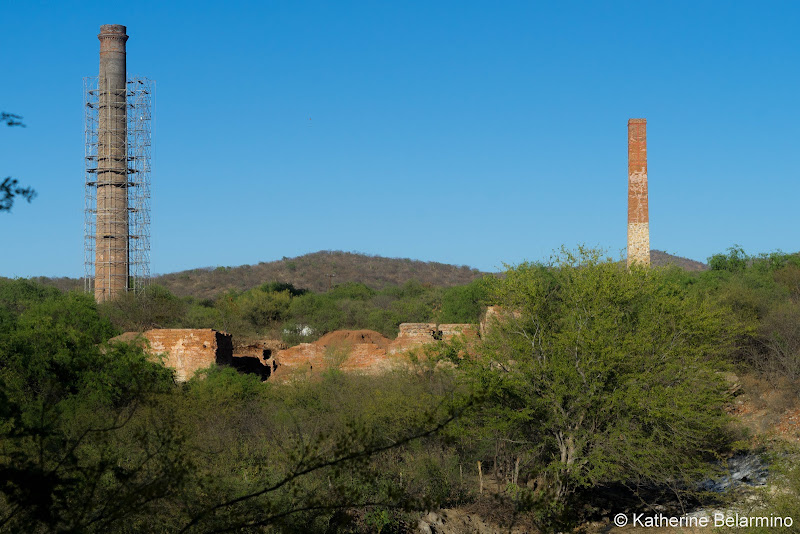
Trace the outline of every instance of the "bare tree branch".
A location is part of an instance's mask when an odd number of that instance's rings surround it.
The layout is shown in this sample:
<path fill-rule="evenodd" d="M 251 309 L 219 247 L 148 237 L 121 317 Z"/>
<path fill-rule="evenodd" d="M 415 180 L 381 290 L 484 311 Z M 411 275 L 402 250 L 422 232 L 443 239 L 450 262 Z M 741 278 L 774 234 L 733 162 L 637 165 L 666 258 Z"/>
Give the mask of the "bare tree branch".
<path fill-rule="evenodd" d="M 0 112 L 0 122 L 5 122 L 7 126 L 13 127 L 14 126 L 26 127 L 24 123 L 20 122 L 23 117 L 15 114 L 4 112 Z"/>
<path fill-rule="evenodd" d="M 30 203 L 37 194 L 33 188 L 29 187 L 20 187 L 17 180 L 7 176 L 0 184 L 0 212 L 11 210 L 15 197 L 21 197 L 25 199 Z M 22 116 L 6 112 L 0 112 L 0 122 L 4 122 L 7 126 L 12 127 L 14 126 L 25 127 L 25 123 L 21 122 Z"/>
<path fill-rule="evenodd" d="M 351 461 L 366 458 L 373 455 L 402 446 L 415 440 L 435 434 L 459 416 L 455 413 L 433 427 L 418 433 L 413 434 L 402 439 L 387 445 L 365 448 L 359 451 L 351 452 L 329 460 L 317 462 L 289 473 L 276 483 L 262 489 L 215 505 L 198 514 L 181 529 L 181 533 L 186 532 L 209 515 L 216 511 L 275 491 L 303 476 L 325 468 L 334 466 Z M 282 517 L 302 510 L 299 508 L 294 510 L 277 515 L 275 518 Z"/>

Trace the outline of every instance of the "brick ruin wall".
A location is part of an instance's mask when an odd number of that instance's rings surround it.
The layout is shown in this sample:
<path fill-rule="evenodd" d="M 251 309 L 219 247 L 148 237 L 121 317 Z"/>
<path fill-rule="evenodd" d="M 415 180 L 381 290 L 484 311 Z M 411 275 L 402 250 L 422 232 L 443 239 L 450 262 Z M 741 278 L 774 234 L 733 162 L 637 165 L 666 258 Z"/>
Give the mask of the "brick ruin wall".
<path fill-rule="evenodd" d="M 279 340 L 267 339 L 245 344 L 236 344 L 231 365 L 240 372 L 257 375 L 263 380 L 267 380 L 278 369 L 278 365 L 275 355 L 280 351 L 288 348 L 287 344 Z"/>
<path fill-rule="evenodd" d="M 449 341 L 456 336 L 463 335 L 468 340 L 476 340 L 479 336 L 479 331 L 476 325 L 472 324 L 439 324 L 438 327 L 442 335 L 442 341 Z"/>
<path fill-rule="evenodd" d="M 132 341 L 141 336 L 149 342 L 148 352 L 153 355 L 163 355 L 163 364 L 175 370 L 176 381 L 190 380 L 197 371 L 212 365 L 229 365 L 242 372 L 259 375 L 264 381 L 272 376 L 284 376 L 293 371 L 319 371 L 336 367 L 342 371 L 372 374 L 382 373 L 408 362 L 403 353 L 427 344 L 450 340 L 456 336 L 463 335 L 470 341 L 478 339 L 478 328 L 473 324 L 405 323 L 400 325 L 398 339 L 390 340 L 373 331 L 338 331 L 327 335 L 314 343 L 305 343 L 289 348 L 279 341 L 267 340 L 237 347 L 235 355 L 231 334 L 209 329 L 156 329 L 141 333 L 127 333 L 117 337 L 116 341 Z"/>
<path fill-rule="evenodd" d="M 405 323 L 400 325 L 398 337 L 394 340 L 388 340 L 375 331 L 337 331 L 324 336 L 314 343 L 304 343 L 279 352 L 274 356 L 277 363 L 276 378 L 285 377 L 292 372 L 316 372 L 333 368 L 348 372 L 359 372 L 367 374 L 378 374 L 406 364 L 408 360 L 404 353 L 430 343 L 449 340 L 458 335 L 463 335 L 469 340 L 478 340 L 478 330 L 474 324 Z"/>
<path fill-rule="evenodd" d="M 449 341 L 454 337 L 458 335 L 463 335 L 469 340 L 477 339 L 478 335 L 478 330 L 475 325 L 469 324 L 447 324 L 425 323 L 404 323 L 399 325 L 399 332 L 397 338 L 389 344 L 388 353 L 393 354 L 410 350 L 421 346 L 425 344 L 440 341 Z"/>
<path fill-rule="evenodd" d="M 628 124 L 628 216 L 627 239 L 627 263 L 629 267 L 633 262 L 644 265 L 650 265 L 650 248 L 648 194 L 647 159 L 646 126 L 646 119 L 629 119 Z"/>
<path fill-rule="evenodd" d="M 360 372 L 366 374 L 378 374 L 389 370 L 401 364 L 399 359 L 388 355 L 386 350 L 372 343 L 346 343 L 327 346 L 314 343 L 303 343 L 279 352 L 276 356 L 277 364 L 276 377 L 286 377 L 288 373 L 305 372 L 317 372 L 329 369 L 337 369 L 347 372 Z"/>
<path fill-rule="evenodd" d="M 391 354 L 407 351 L 427 343 L 431 343 L 437 341 L 437 325 L 434 323 L 404 323 L 399 326 L 399 330 L 397 338 L 391 342 L 388 351 Z"/>
<path fill-rule="evenodd" d="M 395 341 L 408 339 L 416 341 L 420 343 L 427 343 L 435 341 L 450 341 L 454 336 L 463 335 L 469 338 L 473 338 L 478 335 L 478 331 L 475 325 L 471 324 L 453 324 L 421 323 L 401 323 L 399 327 L 398 337 Z"/>
<path fill-rule="evenodd" d="M 197 370 L 208 367 L 213 364 L 222 365 L 231 365 L 233 358 L 232 335 L 211 329 L 156 329 L 147 331 L 141 334 L 149 342 L 151 354 L 165 354 L 163 362 L 165 366 L 175 369 L 177 381 L 185 381 L 191 378 Z"/>

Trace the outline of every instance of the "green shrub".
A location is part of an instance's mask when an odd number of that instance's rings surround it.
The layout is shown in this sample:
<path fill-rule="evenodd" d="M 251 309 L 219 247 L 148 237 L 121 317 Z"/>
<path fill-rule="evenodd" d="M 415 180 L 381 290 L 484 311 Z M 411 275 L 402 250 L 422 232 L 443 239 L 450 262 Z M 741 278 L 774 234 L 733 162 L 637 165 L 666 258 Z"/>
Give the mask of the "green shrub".
<path fill-rule="evenodd" d="M 249 291 L 242 295 L 239 299 L 239 304 L 241 312 L 246 320 L 252 325 L 256 327 L 266 327 L 270 325 L 284 320 L 288 313 L 292 298 L 291 293 L 287 290 L 279 292 L 269 292 L 258 289 Z"/>
<path fill-rule="evenodd" d="M 464 286 L 456 286 L 444 290 L 442 297 L 442 305 L 439 319 L 439 323 L 478 323 L 482 312 L 485 306 L 488 295 L 488 282 L 482 278 Z"/>
<path fill-rule="evenodd" d="M 142 331 L 153 328 L 172 328 L 179 327 L 185 323 L 185 314 L 188 307 L 187 303 L 162 286 L 153 285 L 146 288 L 142 293 L 137 295 L 132 292 L 125 293 L 112 300 L 106 301 L 98 306 L 101 315 L 108 317 L 115 326 L 122 331 Z"/>
<path fill-rule="evenodd" d="M 492 440 L 499 451 L 499 441 L 530 444 L 515 453 L 528 458 L 524 478 L 542 479 L 540 494 L 556 513 L 577 489 L 617 482 L 633 485 L 696 480 L 708 470 L 707 453 L 726 447 L 725 385 L 721 377 L 717 358 L 724 353 L 731 337 L 725 312 L 708 300 L 688 292 L 664 270 L 643 268 L 627 269 L 616 261 L 604 260 L 599 252 L 581 249 L 576 253 L 565 251 L 550 265 L 525 263 L 507 271 L 504 279 L 495 281 L 492 288 L 493 301 L 512 311 L 490 334 L 481 360 L 465 360 L 462 365 L 472 374 L 476 389 L 488 396 L 475 437 Z"/>

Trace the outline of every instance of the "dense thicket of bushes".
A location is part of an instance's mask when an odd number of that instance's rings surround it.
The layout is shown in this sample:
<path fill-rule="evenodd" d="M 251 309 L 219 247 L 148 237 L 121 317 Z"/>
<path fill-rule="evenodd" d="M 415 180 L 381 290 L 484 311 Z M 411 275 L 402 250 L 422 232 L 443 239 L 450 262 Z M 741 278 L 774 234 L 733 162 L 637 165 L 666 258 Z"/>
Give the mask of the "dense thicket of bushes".
<path fill-rule="evenodd" d="M 546 531 L 579 519 L 588 490 L 614 486 L 678 493 L 692 492 L 715 458 L 725 454 L 733 438 L 724 407 L 729 395 L 722 371 L 745 370 L 778 382 L 800 379 L 800 262 L 796 256 L 780 254 L 751 257 L 737 248 L 711 258 L 709 272 L 689 273 L 676 269 L 628 269 L 591 251 L 563 252 L 553 264 L 521 264 L 504 275 L 444 290 L 413 283 L 378 290 L 348 282 L 318 294 L 276 282 L 211 300 L 180 298 L 157 286 L 140 298 L 125 298 L 98 307 L 89 295 L 62 292 L 25 280 L 0 282 L 0 530 L 100 532 L 274 530 L 289 532 L 392 532 L 414 523 L 413 512 L 478 500 L 481 483 L 504 496 L 500 504 L 508 514 L 529 509 Z M 161 327 L 215 327 L 250 336 L 282 335 L 299 340 L 306 325 L 318 335 L 337 328 L 372 328 L 390 336 L 405 321 L 475 322 L 484 302 L 504 305 L 507 315 L 470 355 L 458 341 L 427 350 L 409 370 L 372 378 L 331 371 L 315 379 L 273 384 L 226 369 L 211 369 L 186 384 L 176 384 L 170 371 L 147 358 L 141 346 L 106 343 L 121 330 Z"/>
<path fill-rule="evenodd" d="M 117 330 L 98 312 L 91 296 L 77 293 L 64 294 L 24 281 L 0 283 L 0 472 L 0 531 L 19 532 L 50 531 L 90 532 L 209 531 L 273 525 L 287 531 L 322 532 L 332 523 L 351 524 L 368 532 L 368 511 L 430 506 L 458 493 L 449 474 L 437 466 L 452 456 L 438 440 L 428 436 L 452 417 L 460 402 L 452 376 L 441 374 L 419 376 L 407 373 L 371 378 L 330 372 L 319 380 L 273 385 L 228 369 L 213 369 L 183 385 L 175 385 L 171 371 L 145 357 L 141 346 L 105 343 Z M 338 512 L 345 505 L 354 511 L 348 515 Z"/>
<path fill-rule="evenodd" d="M 740 334 L 735 348 L 729 355 L 733 361 L 755 371 L 774 382 L 785 378 L 793 382 L 800 379 L 800 255 L 777 253 L 749 256 L 739 247 L 732 247 L 727 254 L 713 255 L 708 262 L 712 269 L 698 277 L 685 277 L 686 283 L 693 285 L 692 290 L 706 295 L 720 306 L 730 310 Z"/>
<path fill-rule="evenodd" d="M 631 268 L 601 257 L 597 252 L 580 250 L 575 254 L 565 251 L 550 264 L 523 264 L 509 270 L 504 278 L 491 283 L 491 299 L 508 311 L 495 322 L 483 344 L 480 358 L 458 362 L 462 377 L 486 396 L 466 425 L 459 424 L 474 443 L 484 443 L 484 457 L 506 484 L 515 488 L 532 479 L 539 490 L 530 494 L 542 521 L 550 523 L 574 519 L 576 490 L 621 484 L 633 487 L 664 487 L 678 493 L 694 490 L 692 482 L 710 475 L 712 460 L 731 442 L 724 407 L 727 386 L 719 371 L 732 339 L 727 312 L 699 294 L 685 290 L 675 270 Z"/>
<path fill-rule="evenodd" d="M 330 291 L 316 293 L 285 283 L 267 283 L 245 292 L 229 292 L 215 299 L 178 298 L 161 286 L 154 285 L 142 296 L 127 295 L 101 306 L 101 313 L 121 330 L 142 330 L 150 328 L 184 327 L 191 328 L 214 328 L 232 333 L 236 340 L 265 337 L 283 339 L 289 343 L 310 342 L 330 331 L 341 329 L 372 329 L 392 338 L 396 336 L 399 324 L 406 322 L 454 322 L 477 323 L 486 297 L 486 280 L 480 279 L 467 285 L 444 289 L 431 287 L 412 281 L 400 286 L 390 286 L 378 291 L 360 283 L 351 282 L 336 285 Z"/>

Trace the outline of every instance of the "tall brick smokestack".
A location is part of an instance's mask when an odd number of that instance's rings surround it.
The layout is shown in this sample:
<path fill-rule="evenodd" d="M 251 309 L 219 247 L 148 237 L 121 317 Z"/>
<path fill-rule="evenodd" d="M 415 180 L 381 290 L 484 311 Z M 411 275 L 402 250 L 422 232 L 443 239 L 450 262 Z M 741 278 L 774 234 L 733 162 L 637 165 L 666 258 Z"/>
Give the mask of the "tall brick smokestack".
<path fill-rule="evenodd" d="M 128 38 L 125 25 L 102 25 L 98 37 L 100 41 L 100 57 L 98 87 L 99 92 L 97 161 L 97 205 L 96 228 L 95 283 L 95 300 L 101 302 L 114 298 L 127 291 L 129 273 L 128 238 L 128 190 L 127 155 L 126 42 Z"/>
<path fill-rule="evenodd" d="M 627 263 L 629 267 L 633 262 L 642 265 L 650 265 L 650 258 L 648 196 L 647 163 L 646 119 L 629 119 L 628 124 L 628 215 L 627 246 Z"/>

